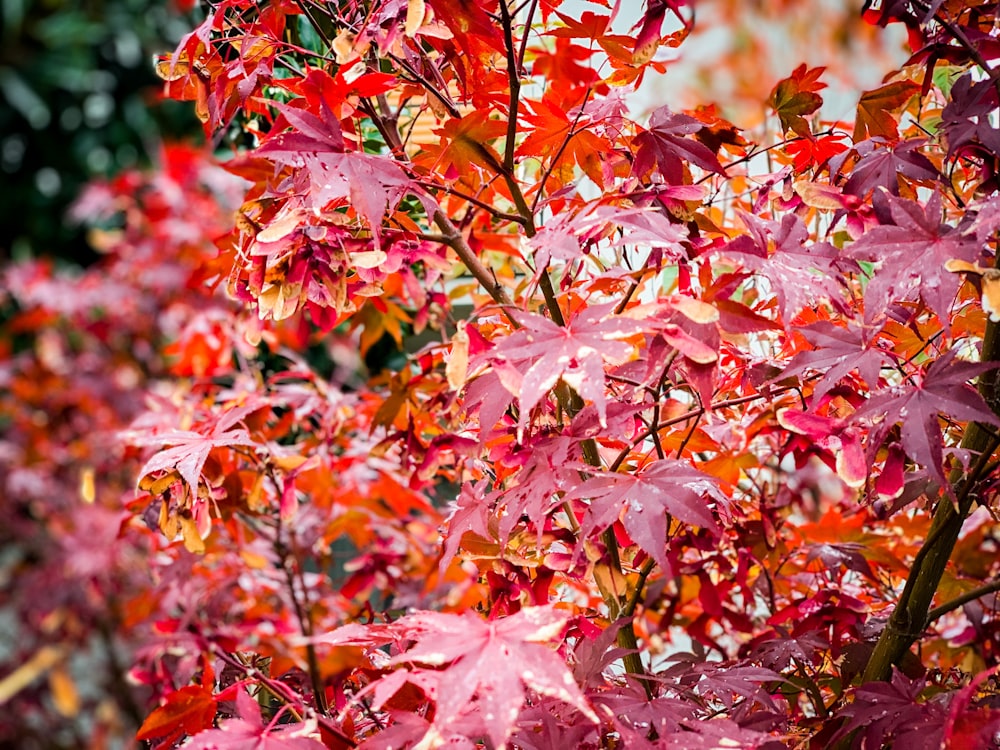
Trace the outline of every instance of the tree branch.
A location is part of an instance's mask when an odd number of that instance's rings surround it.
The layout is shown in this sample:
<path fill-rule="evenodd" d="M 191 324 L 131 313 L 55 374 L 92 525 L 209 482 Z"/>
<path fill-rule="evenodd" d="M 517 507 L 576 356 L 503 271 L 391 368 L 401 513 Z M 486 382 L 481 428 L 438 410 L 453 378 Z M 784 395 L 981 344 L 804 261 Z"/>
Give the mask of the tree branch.
<path fill-rule="evenodd" d="M 520 101 L 520 69 L 518 63 L 513 36 L 513 21 L 506 0 L 500 0 L 499 4 L 505 41 L 509 85 L 510 91 L 507 129 L 503 165 L 506 171 L 512 173 L 514 168 L 514 154 L 518 124 L 517 120 Z"/>
<path fill-rule="evenodd" d="M 990 582 L 982 585 L 959 596 L 929 611 L 927 617 L 924 628 L 928 627 L 936 620 L 952 611 L 961 607 L 968 603 L 994 592 L 1000 591 L 1000 577 Z"/>

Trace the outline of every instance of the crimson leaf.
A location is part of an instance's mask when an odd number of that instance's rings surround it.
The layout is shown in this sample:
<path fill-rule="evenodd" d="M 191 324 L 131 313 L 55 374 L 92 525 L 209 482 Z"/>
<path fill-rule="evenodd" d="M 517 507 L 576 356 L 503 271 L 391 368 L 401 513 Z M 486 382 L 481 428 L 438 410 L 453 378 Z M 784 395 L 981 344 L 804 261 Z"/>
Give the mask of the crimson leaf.
<path fill-rule="evenodd" d="M 665 105 L 656 110 L 650 118 L 650 128 L 636 136 L 635 141 L 637 148 L 634 164 L 634 172 L 639 175 L 644 175 L 654 168 L 669 184 L 678 185 L 684 183 L 684 162 L 689 162 L 707 171 L 725 175 L 724 170 L 713 152 L 704 144 L 684 136 L 696 133 L 703 128 L 703 123 L 690 116 L 673 113 Z"/>
<path fill-rule="evenodd" d="M 919 151 L 926 141 L 922 139 L 907 139 L 889 146 L 880 138 L 872 138 L 857 144 L 853 151 L 860 157 L 852 171 L 850 177 L 844 185 L 844 192 L 863 198 L 878 187 L 883 187 L 894 195 L 899 195 L 899 183 L 902 176 L 914 181 L 927 181 L 936 180 L 940 175 L 930 160 Z M 852 152 L 844 152 L 843 157 L 847 156 Z M 835 157 L 834 161 L 839 161 L 839 157 Z"/>
<path fill-rule="evenodd" d="M 934 361 L 927 370 L 921 382 L 914 386 L 897 386 L 878 392 L 863 406 L 855 412 L 855 418 L 869 417 L 878 424 L 869 435 L 869 452 L 881 445 L 890 428 L 897 423 L 901 423 L 902 446 L 909 456 L 927 468 L 942 488 L 950 487 L 942 470 L 943 440 L 938 414 L 944 414 L 955 419 L 981 422 L 1000 426 L 1000 419 L 993 413 L 979 394 L 967 381 L 997 365 L 956 361 L 955 352 L 951 351 Z"/>
<path fill-rule="evenodd" d="M 669 569 L 665 548 L 667 529 L 666 513 L 688 524 L 705 528 L 716 535 L 720 531 L 705 495 L 716 494 L 714 479 L 682 461 L 663 459 L 652 463 L 636 474 L 609 472 L 595 474 L 566 494 L 565 500 L 589 500 L 590 504 L 582 526 L 583 535 L 589 536 L 602 531 L 620 519 L 633 540 L 665 570 Z"/>
<path fill-rule="evenodd" d="M 979 244 L 952 227 L 940 224 L 941 204 L 939 194 L 933 193 L 925 208 L 915 201 L 888 196 L 889 210 L 894 224 L 875 227 L 847 249 L 847 254 L 855 259 L 879 263 L 875 273 L 866 290 L 866 321 L 870 322 L 886 302 L 911 298 L 918 294 L 942 320 L 946 320 L 961 282 L 960 277 L 945 270 L 945 262 L 956 259 L 972 262 L 979 257 Z"/>
<path fill-rule="evenodd" d="M 310 736 L 317 732 L 314 722 L 273 727 L 264 724 L 259 704 L 244 691 L 240 690 L 236 697 L 237 717 L 223 720 L 217 728 L 198 733 L 184 747 L 188 750 L 240 750 L 251 747 L 257 750 L 325 750 L 325 745 Z"/>

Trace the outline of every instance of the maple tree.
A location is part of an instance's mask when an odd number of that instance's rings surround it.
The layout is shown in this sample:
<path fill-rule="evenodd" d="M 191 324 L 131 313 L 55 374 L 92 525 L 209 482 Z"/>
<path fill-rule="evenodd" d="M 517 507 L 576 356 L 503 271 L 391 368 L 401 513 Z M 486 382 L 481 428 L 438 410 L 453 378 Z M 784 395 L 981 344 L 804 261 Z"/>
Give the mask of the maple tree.
<path fill-rule="evenodd" d="M 36 581 L 68 568 L 76 587 L 16 602 L 40 635 L 18 647 L 19 666 L 0 685 L 0 699 L 35 692 L 42 674 L 60 714 L 81 712 L 69 670 L 74 653 L 97 640 L 112 654 L 127 639 L 131 664 L 117 667 L 118 708 L 151 747 L 414 748 L 986 747 L 999 730 L 996 493 L 1000 421 L 997 259 L 1000 70 L 994 4 L 972 0 L 886 0 L 863 8 L 870 26 L 905 28 L 911 57 L 858 100 L 854 122 L 824 119 L 824 65 L 801 64 L 770 85 L 767 122 L 741 128 L 710 103 L 684 111 L 661 105 L 647 119 L 631 113 L 625 95 L 668 67 L 659 50 L 681 47 L 696 25 L 693 3 L 648 0 L 629 34 L 614 31 L 620 4 L 590 2 L 582 11 L 553 0 L 339 2 L 223 0 L 157 66 L 169 96 L 192 102 L 209 136 L 232 149 L 217 167 L 192 149 L 168 148 L 154 175 L 127 174 L 84 193 L 75 212 L 90 222 L 104 262 L 75 279 L 36 262 L 6 270 L 7 345 L 4 453 L 21 495 L 10 529 L 44 529 L 31 562 Z M 121 717 L 108 707 L 95 726 L 107 734 Z M 406 356 L 376 357 L 386 339 Z"/>

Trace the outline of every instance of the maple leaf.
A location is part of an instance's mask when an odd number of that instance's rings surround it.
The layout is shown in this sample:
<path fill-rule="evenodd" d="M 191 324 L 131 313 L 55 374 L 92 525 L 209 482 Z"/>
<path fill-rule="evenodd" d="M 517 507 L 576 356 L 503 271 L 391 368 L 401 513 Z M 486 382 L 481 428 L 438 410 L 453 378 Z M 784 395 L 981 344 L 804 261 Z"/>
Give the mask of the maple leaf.
<path fill-rule="evenodd" d="M 444 572 L 456 555 L 464 533 L 470 532 L 486 539 L 492 538 L 493 534 L 490 529 L 490 503 L 486 496 L 489 481 L 483 480 L 476 483 L 465 483 L 453 504 L 451 513 L 448 518 L 443 551 L 439 565 L 439 570 Z"/>
<path fill-rule="evenodd" d="M 833 418 L 791 409 L 786 409 L 778 413 L 778 422 L 785 428 L 808 437 L 818 446 L 829 450 L 836 458 L 836 467 L 838 475 L 851 487 L 861 487 L 867 478 L 867 464 L 861 442 L 861 431 L 849 420 Z"/>
<path fill-rule="evenodd" d="M 813 389 L 814 399 L 819 401 L 846 376 L 856 370 L 871 390 L 878 386 L 880 369 L 884 365 L 893 365 L 893 359 L 890 353 L 877 347 L 869 329 L 849 321 L 845 328 L 828 321 L 821 321 L 810 326 L 799 328 L 798 332 L 815 348 L 810 351 L 802 351 L 795 355 L 782 372 L 780 378 L 796 376 L 808 371 L 823 372 L 823 376 Z"/>
<path fill-rule="evenodd" d="M 188 750 L 241 750 L 252 747 L 256 750 L 325 750 L 326 746 L 310 735 L 319 734 L 314 721 L 300 724 L 275 726 L 275 721 L 264 725 L 260 705 L 244 690 L 238 690 L 236 698 L 237 717 L 221 720 L 219 728 L 200 732 L 190 739 L 184 746 Z"/>
<path fill-rule="evenodd" d="M 926 156 L 921 153 L 920 149 L 926 141 L 922 139 L 910 139 L 889 145 L 881 138 L 874 138 L 856 144 L 853 151 L 860 157 L 843 188 L 844 192 L 862 198 L 867 197 L 870 192 L 878 187 L 884 188 L 894 195 L 900 195 L 900 180 L 905 177 L 915 181 L 932 181 L 940 179 L 938 171 Z M 835 171 L 832 166 L 839 158 L 835 158 L 831 163 L 831 171 Z M 851 152 L 845 152 L 841 155 L 846 158 Z"/>
<path fill-rule="evenodd" d="M 613 151 L 612 142 L 601 137 L 587 126 L 588 122 L 567 111 L 567 106 L 553 94 L 548 92 L 541 102 L 530 102 L 530 110 L 523 115 L 525 121 L 531 123 L 535 128 L 527 131 L 527 135 L 517 148 L 517 156 L 534 156 L 544 159 L 555 156 L 556 160 L 552 164 L 553 174 L 558 175 L 562 174 L 564 182 L 571 182 L 573 178 L 573 166 L 577 164 L 595 184 L 601 185 L 604 181 L 602 171 L 602 159 Z"/>
<path fill-rule="evenodd" d="M 213 423 L 207 434 L 194 431 L 173 429 L 150 436 L 137 436 L 132 441 L 138 445 L 168 445 L 172 446 L 153 455 L 139 471 L 139 481 L 151 474 L 162 471 L 176 471 L 188 485 L 194 518 L 202 538 L 207 537 L 211 524 L 207 504 L 199 501 L 198 489 L 204 465 L 213 449 L 218 447 L 255 446 L 254 442 L 245 428 L 229 429 L 262 406 L 258 401 L 229 410 Z"/>
<path fill-rule="evenodd" d="M 636 147 L 633 169 L 636 175 L 646 175 L 654 168 L 669 184 L 676 185 L 684 184 L 684 162 L 689 162 L 709 172 L 724 175 L 725 171 L 714 153 L 707 146 L 696 140 L 684 137 L 699 132 L 705 125 L 693 117 L 672 112 L 664 105 L 651 115 L 648 129 L 637 135 L 634 140 Z"/>
<path fill-rule="evenodd" d="M 973 363 L 956 360 L 956 351 L 949 351 L 931 363 L 920 382 L 914 386 L 896 386 L 876 393 L 854 413 L 854 420 L 865 418 L 876 422 L 869 435 L 869 451 L 877 450 L 893 425 L 901 423 L 902 446 L 909 456 L 927 468 L 942 488 L 951 489 L 942 469 L 943 439 L 938 415 L 943 414 L 955 419 L 973 421 L 1000 426 L 1000 419 L 992 412 L 978 392 L 968 383 L 969 379 L 996 367 L 996 363 Z"/>
<path fill-rule="evenodd" d="M 834 744 L 838 739 L 860 731 L 860 741 L 866 747 L 885 747 L 890 745 L 925 750 L 936 750 L 942 746 L 942 737 L 947 710 L 943 703 L 919 700 L 926 684 L 923 679 L 909 679 L 894 667 L 891 681 L 867 683 L 856 689 L 853 702 L 845 706 L 837 713 L 846 720 L 829 742 Z"/>
<path fill-rule="evenodd" d="M 605 363 L 620 364 L 632 355 L 635 349 L 633 344 L 620 340 L 639 334 L 645 328 L 640 322 L 612 314 L 615 303 L 607 303 L 582 309 L 563 327 L 542 316 L 530 313 L 517 313 L 516 318 L 522 327 L 501 341 L 494 350 L 494 355 L 512 363 L 523 375 L 516 394 L 519 404 L 519 435 L 529 423 L 530 412 L 560 379 L 575 389 L 581 397 L 592 402 L 597 409 L 602 424 L 606 424 Z"/>
<path fill-rule="evenodd" d="M 376 247 L 379 247 L 379 230 L 387 209 L 394 207 L 406 194 L 413 194 L 420 199 L 428 216 L 433 215 L 435 203 L 427 194 L 420 190 L 399 166 L 389 157 L 377 154 L 347 153 L 340 154 L 330 153 L 305 157 L 311 184 L 310 195 L 315 206 L 324 206 L 333 201 L 347 201 L 368 224 L 373 231 Z"/>
<path fill-rule="evenodd" d="M 664 696 L 656 696 L 650 699 L 642 688 L 634 685 L 612 691 L 604 691 L 594 696 L 594 703 L 609 711 L 614 718 L 616 725 L 626 730 L 637 730 L 635 739 L 640 741 L 650 728 L 655 729 L 657 735 L 663 737 L 675 732 L 683 731 L 683 722 L 690 720 L 697 721 L 698 704 L 694 701 Z M 631 741 L 627 747 L 634 746 Z M 657 746 L 649 744 L 650 749 Z"/>
<path fill-rule="evenodd" d="M 640 28 L 636 35 L 633 53 L 633 64 L 640 65 L 652 59 L 659 47 L 662 26 L 668 5 L 667 0 L 647 0 L 645 13 L 641 19 L 634 28 Z"/>
<path fill-rule="evenodd" d="M 972 74 L 966 74 L 953 84 L 951 92 L 951 100 L 941 113 L 941 124 L 946 134 L 948 145 L 948 156 L 961 152 L 964 147 L 975 142 L 986 145 L 994 154 L 1000 152 L 1000 131 L 990 123 L 990 114 L 996 110 L 998 97 L 996 89 L 989 81 L 973 82 Z"/>
<path fill-rule="evenodd" d="M 531 442 L 525 464 L 517 474 L 516 483 L 497 495 L 496 500 L 498 507 L 506 509 L 498 521 L 498 532 L 501 543 L 506 544 L 514 527 L 525 516 L 537 526 L 537 546 L 541 547 L 546 515 L 558 505 L 557 492 L 561 489 L 565 471 L 563 467 L 569 462 L 573 441 L 563 435 L 552 438 L 536 439 Z M 517 460 L 513 455 L 511 461 Z"/>
<path fill-rule="evenodd" d="M 912 81 L 904 80 L 889 83 L 863 94 L 859 101 L 853 139 L 856 143 L 872 137 L 881 137 L 893 141 L 898 138 L 897 121 L 890 113 L 899 110 L 914 96 L 920 91 L 920 85 Z"/>
<path fill-rule="evenodd" d="M 957 692 L 950 705 L 948 718 L 944 728 L 944 747 L 950 750 L 958 750 L 962 748 L 986 747 L 992 742 L 1000 728 L 1000 709 L 990 705 L 985 705 L 976 699 L 981 692 L 983 683 L 995 676 L 998 668 L 994 667 L 975 676 L 970 683 Z"/>
<path fill-rule="evenodd" d="M 665 570 L 669 570 L 665 547 L 668 513 L 683 522 L 706 529 L 717 536 L 719 528 L 711 509 L 709 495 L 721 502 L 714 478 L 695 469 L 683 460 L 662 459 L 651 463 L 637 473 L 605 472 L 595 473 L 565 494 L 564 500 L 589 500 L 586 516 L 581 526 L 583 534 L 588 537 L 601 532 L 619 520 L 635 542 Z"/>
<path fill-rule="evenodd" d="M 662 736 L 656 747 L 665 750 L 715 750 L 721 747 L 733 746 L 746 750 L 775 750 L 781 746 L 770 734 L 742 727 L 730 719 L 716 719 L 711 721 L 701 720 L 688 721 L 684 723 L 684 730 Z"/>
<path fill-rule="evenodd" d="M 785 152 L 793 156 L 793 167 L 796 173 L 801 173 L 812 168 L 821 169 L 835 156 L 847 150 L 848 146 L 841 141 L 846 137 L 842 134 L 836 133 L 819 137 L 795 139 L 786 144 L 784 148 Z"/>
<path fill-rule="evenodd" d="M 871 323 L 878 311 L 891 301 L 904 300 L 919 295 L 942 320 L 946 320 L 961 283 L 960 278 L 946 270 L 946 263 L 953 259 L 971 262 L 979 256 L 979 244 L 952 227 L 940 224 L 941 210 L 940 196 L 935 192 L 924 207 L 914 201 L 886 195 L 893 224 L 875 227 L 846 249 L 846 254 L 850 257 L 879 264 L 865 292 L 865 321 Z"/>
<path fill-rule="evenodd" d="M 804 116 L 811 115 L 822 106 L 823 100 L 817 92 L 826 87 L 825 83 L 818 82 L 826 67 L 809 68 L 803 63 L 794 70 L 791 76 L 780 81 L 773 89 L 767 103 L 778 114 L 783 130 L 791 129 L 797 134 L 807 139 L 813 139 L 812 132 Z"/>
<path fill-rule="evenodd" d="M 766 222 L 750 214 L 742 214 L 741 219 L 750 232 L 738 237 L 721 249 L 725 255 L 739 258 L 745 267 L 756 272 L 770 280 L 784 320 L 788 320 L 802 309 L 824 299 L 837 304 L 841 297 L 841 287 L 837 280 L 840 276 L 835 267 L 839 252 L 828 243 L 810 243 L 807 228 L 795 213 L 783 216 L 781 222 Z"/>
<path fill-rule="evenodd" d="M 470 3 L 459 0 L 426 0 L 434 10 L 436 16 L 446 24 L 459 43 L 466 54 L 474 58 L 486 57 L 480 54 L 478 46 L 484 44 L 493 50 L 502 53 L 505 49 L 504 40 L 496 24 L 491 20 L 490 13 L 496 13 L 496 1 L 492 0 L 488 2 Z"/>
<path fill-rule="evenodd" d="M 137 740 L 151 740 L 164 737 L 176 739 L 185 734 L 194 734 L 211 726 L 217 711 L 216 699 L 211 689 L 203 685 L 189 685 L 173 692 L 168 696 L 164 704 L 158 707 L 145 719 L 136 736 Z"/>
<path fill-rule="evenodd" d="M 276 102 L 272 104 L 294 130 L 286 131 L 277 122 L 264 141 L 256 150 L 256 154 L 286 159 L 302 152 L 331 152 L 342 153 L 344 149 L 344 141 L 339 122 L 324 102 L 322 118 L 307 110 Z"/>
<path fill-rule="evenodd" d="M 435 131 L 440 137 L 442 146 L 438 160 L 438 165 L 443 171 L 445 178 L 451 180 L 457 179 L 469 173 L 471 165 L 476 165 L 494 173 L 505 173 L 501 157 L 489 143 L 504 136 L 507 131 L 506 124 L 499 120 L 491 118 L 489 112 L 476 110 L 460 118 L 450 118 L 442 127 Z"/>
<path fill-rule="evenodd" d="M 588 205 L 578 212 L 563 212 L 546 223 L 527 243 L 533 252 L 534 264 L 541 274 L 547 266 L 550 259 L 577 260 L 587 253 L 593 252 L 598 245 L 614 248 L 632 244 L 640 244 L 673 259 L 681 257 L 684 252 L 682 243 L 688 236 L 687 229 L 672 222 L 659 211 L 646 208 L 625 208 L 603 205 Z M 609 234 L 615 236 L 614 240 L 606 240 Z"/>
<path fill-rule="evenodd" d="M 566 616 L 551 607 L 525 607 L 513 615 L 490 622 L 470 613 L 458 614 L 423 612 L 408 615 L 393 623 L 393 630 L 414 641 L 414 646 L 389 660 L 391 664 L 414 663 L 438 667 L 448 665 L 438 687 L 434 725 L 443 728 L 467 709 L 474 696 L 478 698 L 480 713 L 494 747 L 502 747 L 512 731 L 525 700 L 525 688 L 555 698 L 574 707 L 590 721 L 597 723 L 597 718 L 575 681 L 565 661 L 544 644 L 557 638 L 566 627 Z"/>

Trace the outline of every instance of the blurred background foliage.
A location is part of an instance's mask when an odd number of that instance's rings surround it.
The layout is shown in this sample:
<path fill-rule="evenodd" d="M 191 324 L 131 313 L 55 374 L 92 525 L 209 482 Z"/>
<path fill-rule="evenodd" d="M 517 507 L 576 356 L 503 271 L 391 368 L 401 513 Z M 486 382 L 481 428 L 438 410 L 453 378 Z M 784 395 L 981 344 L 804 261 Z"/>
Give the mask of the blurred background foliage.
<path fill-rule="evenodd" d="M 198 137 L 202 129 L 187 104 L 160 101 L 160 83 L 153 72 L 152 55 L 172 50 L 178 39 L 194 25 L 185 13 L 193 3 L 141 0 L 0 0 L 0 205 L 0 257 L 52 256 L 87 264 L 95 258 L 87 243 L 83 228 L 64 221 L 66 210 L 88 179 L 116 174 L 125 168 L 148 163 L 163 140 Z"/>

